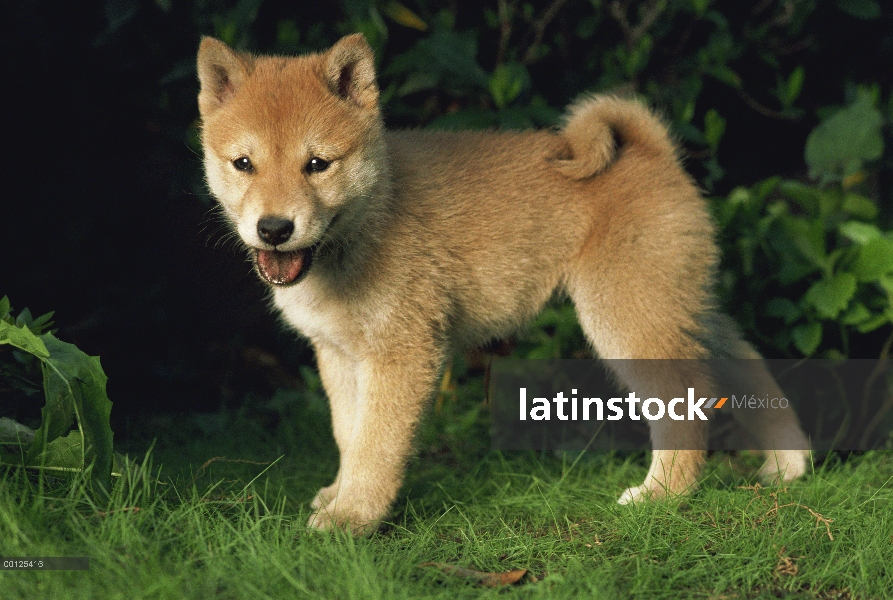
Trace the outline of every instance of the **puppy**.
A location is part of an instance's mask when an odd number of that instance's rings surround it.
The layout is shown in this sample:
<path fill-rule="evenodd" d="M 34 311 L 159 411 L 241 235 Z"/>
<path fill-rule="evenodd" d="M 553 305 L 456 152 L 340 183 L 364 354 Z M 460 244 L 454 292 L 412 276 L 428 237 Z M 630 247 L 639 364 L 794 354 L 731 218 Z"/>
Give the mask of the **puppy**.
<path fill-rule="evenodd" d="M 330 405 L 341 465 L 333 483 L 317 492 L 309 525 L 321 529 L 340 527 L 358 534 L 373 530 L 386 515 L 399 490 L 416 426 L 435 390 L 445 360 L 453 351 L 510 335 L 538 313 L 554 293 L 569 295 L 595 355 L 604 358 L 656 358 L 759 357 L 726 318 L 716 312 L 712 288 L 718 256 L 714 227 L 706 203 L 681 165 L 665 126 L 640 103 L 610 97 L 588 96 L 571 105 L 561 131 L 467 132 L 386 131 L 383 126 L 372 50 L 361 35 L 350 35 L 322 53 L 298 57 L 252 56 L 234 51 L 216 39 L 204 38 L 198 54 L 199 102 L 207 183 L 254 259 L 258 275 L 271 287 L 273 302 L 288 323 L 312 342 Z M 623 492 L 620 503 L 687 492 L 696 483 L 705 455 L 703 423 L 662 419 L 652 422 L 653 460 L 644 482 Z M 629 360 L 617 377 L 644 397 L 664 397 L 688 386 L 711 390 L 710 374 L 698 371 L 646 377 Z M 747 427 L 763 448 L 808 448 L 792 410 L 770 420 L 764 411 L 748 411 Z M 791 479 L 805 473 L 807 451 L 773 451 L 763 473 L 768 478 Z"/>

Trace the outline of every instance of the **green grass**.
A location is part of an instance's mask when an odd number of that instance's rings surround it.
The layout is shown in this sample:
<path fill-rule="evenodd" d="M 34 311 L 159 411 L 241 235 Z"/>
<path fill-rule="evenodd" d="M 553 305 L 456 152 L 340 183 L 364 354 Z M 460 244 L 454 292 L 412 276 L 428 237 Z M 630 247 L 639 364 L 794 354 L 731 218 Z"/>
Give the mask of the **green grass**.
<path fill-rule="evenodd" d="M 757 456 L 713 455 L 698 490 L 690 497 L 621 508 L 615 502 L 621 490 L 645 477 L 646 457 L 509 455 L 488 452 L 484 418 L 476 406 L 449 401 L 428 420 L 390 523 L 369 539 L 307 531 L 308 503 L 317 488 L 327 483 L 338 463 L 319 394 L 280 394 L 269 408 L 250 414 L 192 415 L 144 423 L 160 432 L 158 444 L 150 455 L 156 466 L 130 467 L 117 482 L 108 505 L 95 506 L 77 481 L 43 480 L 14 470 L 0 476 L 0 556 L 89 556 L 89 571 L 0 572 L 0 598 L 449 598 L 508 597 L 603 598 L 882 598 L 893 589 L 893 456 L 874 452 L 844 462 L 834 458 L 787 488 L 752 488 Z M 444 563 L 491 573 L 528 568 L 529 574 L 516 585 L 496 589 L 419 564 Z"/>

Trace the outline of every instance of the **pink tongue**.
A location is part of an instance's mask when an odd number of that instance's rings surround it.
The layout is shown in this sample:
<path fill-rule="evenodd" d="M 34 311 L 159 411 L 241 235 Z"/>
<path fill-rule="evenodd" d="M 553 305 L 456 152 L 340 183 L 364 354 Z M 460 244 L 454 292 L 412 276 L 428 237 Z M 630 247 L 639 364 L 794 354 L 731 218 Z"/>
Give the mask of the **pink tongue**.
<path fill-rule="evenodd" d="M 260 272 L 264 279 L 271 283 L 280 285 L 287 284 L 295 280 L 300 274 L 302 269 L 304 257 L 303 251 L 289 252 L 282 252 L 263 250 L 257 251 L 257 262 Z"/>

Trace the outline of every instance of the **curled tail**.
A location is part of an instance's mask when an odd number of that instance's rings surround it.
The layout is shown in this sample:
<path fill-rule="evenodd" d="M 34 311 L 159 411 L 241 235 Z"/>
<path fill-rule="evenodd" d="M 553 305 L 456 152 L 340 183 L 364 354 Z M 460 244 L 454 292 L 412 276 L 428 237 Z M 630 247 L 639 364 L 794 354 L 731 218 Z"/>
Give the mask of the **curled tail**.
<path fill-rule="evenodd" d="M 635 147 L 640 151 L 650 154 L 662 155 L 673 161 L 677 161 L 676 148 L 663 122 L 650 110 L 638 101 L 622 99 L 612 96 L 594 96 L 585 96 L 570 106 L 562 133 L 568 144 L 568 154 L 555 162 L 555 166 L 564 174 L 574 179 L 581 179 L 589 177 L 604 170 L 615 160 L 618 152 L 617 144 Z"/>

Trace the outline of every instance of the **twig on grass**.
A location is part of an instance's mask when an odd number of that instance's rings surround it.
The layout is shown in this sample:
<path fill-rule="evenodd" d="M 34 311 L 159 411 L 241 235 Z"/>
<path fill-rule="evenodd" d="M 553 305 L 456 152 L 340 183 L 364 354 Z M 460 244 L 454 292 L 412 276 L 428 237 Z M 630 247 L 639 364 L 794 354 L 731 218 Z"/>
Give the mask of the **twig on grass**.
<path fill-rule="evenodd" d="M 777 516 L 781 509 L 789 507 L 798 507 L 809 511 L 816 519 L 816 526 L 820 523 L 824 524 L 829 540 L 833 541 L 834 538 L 829 525 L 834 522 L 834 519 L 827 518 L 810 507 L 796 502 L 791 502 L 784 504 L 780 504 L 778 498 L 779 493 L 787 493 L 787 488 L 783 488 L 778 491 L 767 494 L 772 498 L 773 506 L 766 512 L 764 516 L 757 520 L 758 523 L 773 515 Z M 763 504 L 766 505 L 766 498 L 760 495 L 760 490 L 764 489 L 759 483 L 749 486 L 738 486 L 738 489 L 743 489 L 752 490 L 755 495 L 745 508 L 749 508 L 750 504 L 756 499 L 760 499 Z"/>
<path fill-rule="evenodd" d="M 200 477 L 204 475 L 205 469 L 214 462 L 220 462 L 241 463 L 257 465 L 270 465 L 271 461 L 262 462 L 256 461 L 252 461 L 241 459 L 228 459 L 224 456 L 216 456 L 218 457 L 213 457 L 205 462 L 199 469 L 193 477 L 193 483 Z"/>
<path fill-rule="evenodd" d="M 832 542 L 834 539 L 830 527 L 830 525 L 834 520 L 825 517 L 808 506 L 794 502 L 781 505 L 777 505 L 769 510 L 766 514 L 766 518 L 772 514 L 777 514 L 780 509 L 793 506 L 804 509 L 810 512 L 817 519 L 816 526 L 820 523 L 825 525 L 827 535 Z"/>

